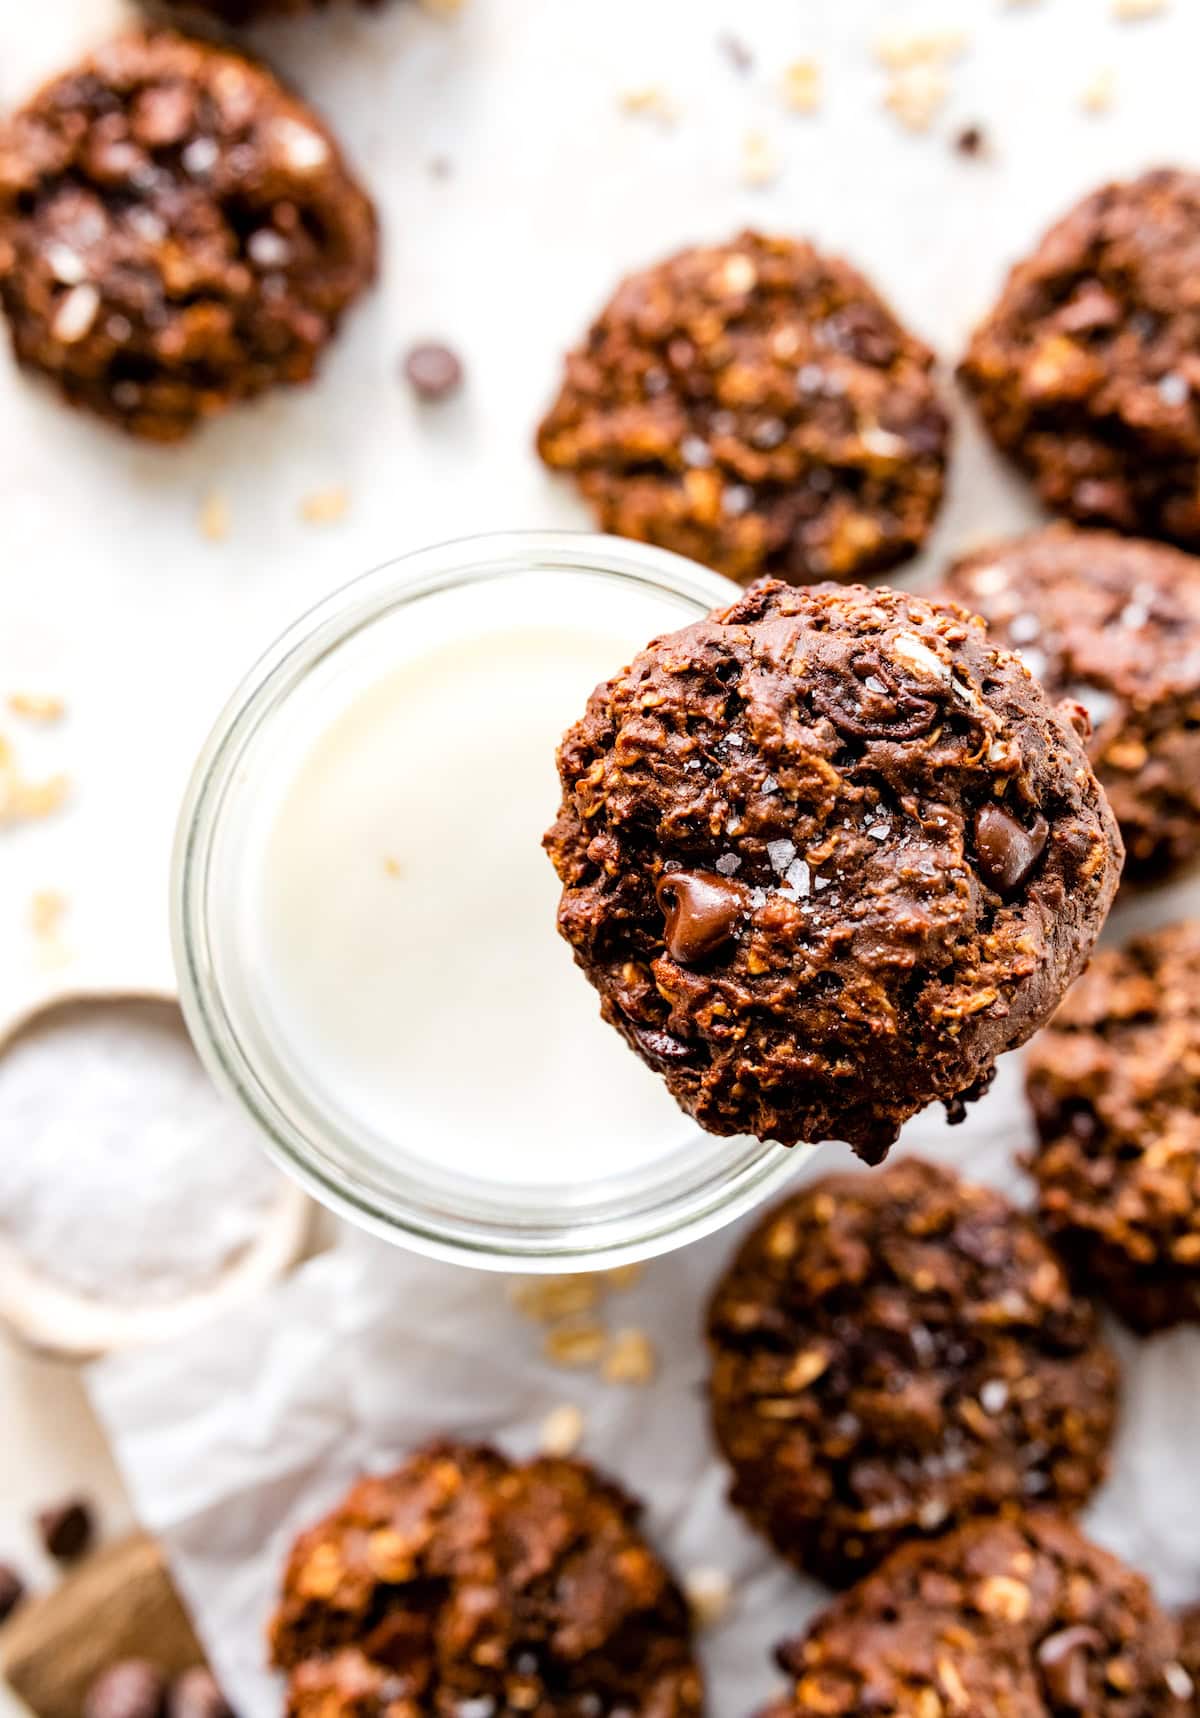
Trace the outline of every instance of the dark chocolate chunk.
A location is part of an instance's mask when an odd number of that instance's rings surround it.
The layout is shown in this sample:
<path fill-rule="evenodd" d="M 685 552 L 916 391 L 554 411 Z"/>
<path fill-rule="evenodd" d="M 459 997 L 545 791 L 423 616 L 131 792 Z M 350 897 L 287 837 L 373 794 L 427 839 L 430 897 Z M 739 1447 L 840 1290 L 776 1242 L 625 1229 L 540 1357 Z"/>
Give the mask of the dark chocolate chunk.
<path fill-rule="evenodd" d="M 205 1666 L 195 1666 L 175 1677 L 167 1690 L 166 1718 L 236 1718 L 211 1671 Z"/>
<path fill-rule="evenodd" d="M 446 398 L 457 390 L 461 384 L 463 376 L 462 364 L 456 353 L 447 346 L 437 343 L 423 343 L 414 346 L 405 355 L 403 367 L 406 378 L 417 395 L 425 401 L 436 402 Z"/>
<path fill-rule="evenodd" d="M 40 1511 L 36 1518 L 36 1524 L 43 1546 L 49 1555 L 61 1562 L 71 1561 L 81 1556 L 91 1547 L 94 1535 L 94 1521 L 90 1505 L 85 1499 L 68 1499 Z"/>
<path fill-rule="evenodd" d="M 7 1619 L 21 1602 L 25 1595 L 26 1590 L 24 1581 L 11 1564 L 0 1562 L 0 1623 Z"/>
<path fill-rule="evenodd" d="M 725 945 L 735 933 L 744 906 L 744 891 L 735 883 L 714 873 L 677 871 L 666 874 L 657 885 L 657 898 L 666 918 L 665 941 L 671 957 L 682 964 L 692 964 L 703 960 Z"/>
<path fill-rule="evenodd" d="M 99 1674 L 86 1693 L 83 1705 L 83 1718 L 162 1718 L 166 1693 L 165 1679 L 158 1668 L 145 1659 L 133 1658 L 116 1662 Z"/>
<path fill-rule="evenodd" d="M 1044 817 L 1037 815 L 1028 829 L 1001 806 L 987 805 L 977 813 L 974 824 L 974 833 L 980 873 L 986 882 L 1002 894 L 1013 895 L 1025 884 L 1044 850 L 1049 832 L 1049 825 Z"/>

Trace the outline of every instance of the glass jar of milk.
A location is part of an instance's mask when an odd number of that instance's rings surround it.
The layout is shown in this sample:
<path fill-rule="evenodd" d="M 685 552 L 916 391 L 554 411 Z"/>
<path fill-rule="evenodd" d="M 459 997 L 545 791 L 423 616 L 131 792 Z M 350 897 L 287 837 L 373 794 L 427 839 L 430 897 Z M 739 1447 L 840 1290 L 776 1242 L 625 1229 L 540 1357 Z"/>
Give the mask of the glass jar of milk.
<path fill-rule="evenodd" d="M 796 1168 L 799 1156 L 772 1144 L 704 1135 L 599 1016 L 596 998 L 555 929 L 558 883 L 539 843 L 558 806 L 555 747 L 596 683 L 619 671 L 652 636 L 688 623 L 735 594 L 728 582 L 676 556 L 611 538 L 541 532 L 462 541 L 408 556 L 355 581 L 298 622 L 257 665 L 222 715 L 197 767 L 182 813 L 173 884 L 173 927 L 183 1005 L 201 1056 L 256 1120 L 268 1150 L 320 1200 L 379 1234 L 439 1257 L 507 1270 L 598 1268 L 659 1253 L 719 1227 L 776 1189 Z"/>

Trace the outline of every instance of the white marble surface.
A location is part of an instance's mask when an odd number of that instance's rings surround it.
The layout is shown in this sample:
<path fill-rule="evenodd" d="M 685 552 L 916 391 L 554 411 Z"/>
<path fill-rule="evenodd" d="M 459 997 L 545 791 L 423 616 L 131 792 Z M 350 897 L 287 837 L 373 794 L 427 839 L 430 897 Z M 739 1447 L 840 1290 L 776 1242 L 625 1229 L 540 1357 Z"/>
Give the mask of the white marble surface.
<path fill-rule="evenodd" d="M 1167 160 L 1196 161 L 1194 75 L 1200 16 L 1191 0 L 1142 25 L 1115 23 L 1105 0 L 920 0 L 473 0 L 449 23 L 395 0 L 379 10 L 263 29 L 257 41 L 330 115 L 381 204 L 384 239 L 381 285 L 352 317 L 317 386 L 229 416 L 182 449 L 141 449 L 66 411 L 0 356 L 0 508 L 6 549 L 0 691 L 44 689 L 67 697 L 71 719 L 42 736 L 9 727 L 30 767 L 66 768 L 76 786 L 70 813 L 0 841 L 0 1020 L 64 983 L 155 984 L 167 977 L 166 864 L 176 802 L 191 759 L 216 706 L 262 644 L 301 607 L 361 569 L 420 543 L 483 529 L 586 522 L 572 496 L 546 479 L 530 452 L 530 432 L 554 382 L 558 354 L 621 272 L 683 243 L 754 223 L 810 234 L 867 266 L 911 322 L 951 359 L 1013 256 L 1070 199 L 1104 176 Z M 0 1360 L 7 1437 L 0 1486 L 0 1550 L 23 1549 L 28 1506 L 70 1481 L 100 1493 L 111 1529 L 123 1519 L 119 1489 L 74 1380 L 6 1353 Z M 882 77 L 867 48 L 880 27 L 959 24 L 968 34 L 945 113 L 926 137 L 906 135 L 881 108 Z M 33 8 L 8 0 L 0 66 L 0 103 L 11 103 L 122 16 L 118 0 L 62 0 Z M 1030 517 L 1025 497 L 963 424 L 935 555 Z M 447 337 L 465 356 L 469 379 L 462 399 L 431 413 L 415 406 L 395 377 L 398 352 L 424 335 Z M 69 896 L 70 967 L 45 973 L 26 922 L 31 891 L 50 886 Z M 823 63 L 828 96 L 818 117 L 789 116 L 774 92 L 783 65 L 806 54 Z M 762 130 L 785 163 L 776 183 L 754 191 L 739 181 L 742 138 Z M 659 83 L 681 109 L 673 128 L 620 112 L 619 91 Z M 304 494 L 344 482 L 351 500 L 344 520 L 319 530 L 299 518 Z M 206 542 L 196 526 L 201 500 L 215 489 L 227 499 L 233 525 L 227 542 Z M 1115 69 L 1116 105 L 1100 118 L 1082 113 L 1080 90 L 1103 67 Z M 982 123 L 995 150 L 989 161 L 964 161 L 948 141 L 965 122 Z M 715 46 L 721 30 L 735 30 L 757 54 L 754 74 L 741 78 Z M 1178 900 L 1149 899 L 1138 913 L 1161 919 Z M 435 157 L 451 163 L 446 180 L 429 172 Z M 1199 1571 L 1172 1572 L 1180 1590 Z"/>

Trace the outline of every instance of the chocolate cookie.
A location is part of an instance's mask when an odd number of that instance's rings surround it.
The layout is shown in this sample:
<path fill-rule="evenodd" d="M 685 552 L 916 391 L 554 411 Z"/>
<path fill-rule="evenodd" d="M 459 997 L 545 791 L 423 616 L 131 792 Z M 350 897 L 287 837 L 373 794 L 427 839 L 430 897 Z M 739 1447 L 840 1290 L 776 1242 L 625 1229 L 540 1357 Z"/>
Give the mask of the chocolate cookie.
<path fill-rule="evenodd" d="M 547 465 L 570 473 L 604 529 L 681 552 L 745 582 L 766 572 L 797 583 L 882 571 L 910 557 L 923 543 L 941 499 L 949 428 L 932 379 L 933 354 L 901 325 L 869 283 L 849 265 L 802 242 L 745 232 L 728 244 L 688 249 L 623 282 L 578 349 L 568 354 L 562 391 L 538 430 L 537 448 Z"/>
<path fill-rule="evenodd" d="M 288 1673 L 286 1711 L 295 1718 L 464 1718 L 523 1714 L 537 1718 L 692 1718 L 702 1707 L 701 1679 L 692 1654 L 686 1605 L 673 1580 L 637 1530 L 638 1506 L 582 1462 L 544 1458 L 516 1465 L 490 1449 L 443 1443 L 422 1450 L 391 1476 L 364 1479 L 334 1511 L 297 1539 L 285 1568 L 282 1599 L 269 1630 L 274 1664 Z"/>
<path fill-rule="evenodd" d="M 1119 1374 L 1090 1304 L 1073 1296 L 1062 1267 L 1033 1224 L 996 1192 L 964 1183 L 947 1170 L 908 1158 L 875 1175 L 829 1176 L 784 1201 L 751 1233 L 718 1286 L 709 1314 L 710 1390 L 716 1438 L 734 1473 L 732 1500 L 786 1557 L 831 1586 L 855 1581 L 906 1539 L 943 1531 L 973 1515 L 1043 1503 L 1078 1510 L 1105 1474 Z"/>
<path fill-rule="evenodd" d="M 141 0 L 141 4 L 151 17 L 175 17 L 182 21 L 214 19 L 223 24 L 238 27 L 250 25 L 260 20 L 300 16 L 340 6 L 347 9 L 355 4 L 374 7 L 380 0 Z"/>
<path fill-rule="evenodd" d="M 346 308 L 375 274 L 376 232 L 374 212 L 322 123 L 263 67 L 213 45 L 168 33 L 131 33 L 109 43 L 74 70 L 50 82 L 0 130 L 0 295 L 19 362 L 54 379 L 66 398 L 147 439 L 172 442 L 218 411 L 280 383 L 306 381 Z"/>
<path fill-rule="evenodd" d="M 1200 561 L 1173 549 L 1104 532 L 1056 526 L 981 550 L 954 565 L 948 577 L 948 594 L 986 618 L 992 636 L 1018 652 L 1052 698 L 1074 698 L 1086 707 L 1094 725 L 1088 753 L 1119 823 L 1126 850 L 1124 878 L 1141 882 L 1156 880 L 1194 859 L 1200 848 Z"/>
<path fill-rule="evenodd" d="M 1158 1607 L 1144 1578 L 1084 1538 L 1070 1522 L 1042 1512 L 1013 1520 L 973 1522 L 939 1540 L 905 1546 L 819 1617 L 805 1636 L 780 1649 L 779 1664 L 795 1682 L 791 1693 L 771 1709 L 774 1718 L 999 1718 L 1189 1718 L 1191 1681 L 1175 1654 L 1175 1628 Z"/>
<path fill-rule="evenodd" d="M 1128 183 L 1110 184 L 1090 195 L 1050 229 L 1031 256 L 1013 269 L 993 311 L 975 334 L 958 373 L 975 396 L 985 422 L 997 444 L 1030 473 L 1045 504 L 1084 523 L 1099 523 L 1200 549 L 1200 303 L 1191 285 L 1200 270 L 1200 174 L 1158 169 Z"/>
<path fill-rule="evenodd" d="M 1184 1321 L 1200 1323 L 1200 923 L 1181 923 L 1135 939 L 1122 950 L 1102 950 L 1028 1054 L 1027 1088 L 1042 1142 L 1032 1161 L 1043 1223 L 1080 1273 L 1136 1330 L 1153 1331 Z"/>
<path fill-rule="evenodd" d="M 602 1012 L 706 1130 L 793 1142 L 842 1138 L 872 1161 L 883 1156 L 905 1119 L 938 1098 L 956 1113 L 989 1082 L 995 1058 L 1041 1025 L 1085 961 L 1117 886 L 1121 849 L 1116 827 L 1069 719 L 1055 710 L 1017 658 L 988 641 L 983 623 L 956 607 L 897 591 L 829 586 L 804 590 L 765 580 L 724 610 L 648 646 L 621 675 L 598 687 L 559 751 L 563 807 L 545 842 L 563 885 L 558 927 L 601 997 Z"/>

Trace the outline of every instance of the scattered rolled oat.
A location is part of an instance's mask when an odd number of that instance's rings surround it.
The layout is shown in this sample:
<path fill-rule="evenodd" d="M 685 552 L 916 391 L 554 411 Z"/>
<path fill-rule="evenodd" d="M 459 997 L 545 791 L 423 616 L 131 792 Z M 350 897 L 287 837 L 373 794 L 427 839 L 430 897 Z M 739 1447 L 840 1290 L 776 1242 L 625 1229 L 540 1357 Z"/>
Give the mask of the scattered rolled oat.
<path fill-rule="evenodd" d="M 764 134 L 758 131 L 751 131 L 745 135 L 742 145 L 740 176 L 744 185 L 757 188 L 765 186 L 775 181 L 782 171 L 782 159 L 772 141 Z"/>
<path fill-rule="evenodd" d="M 63 699 L 55 695 L 18 692 L 10 695 L 7 701 L 9 710 L 15 715 L 25 720 L 38 723 L 51 724 L 60 721 L 65 714 L 66 706 Z"/>
<path fill-rule="evenodd" d="M 349 492 L 345 485 L 334 485 L 324 489 L 314 491 L 303 498 L 300 505 L 301 516 L 307 523 L 323 525 L 336 522 L 344 516 L 349 506 Z"/>
<path fill-rule="evenodd" d="M 593 1310 L 600 1303 L 601 1287 L 598 1278 L 590 1273 L 567 1276 L 550 1276 L 519 1280 L 509 1284 L 509 1296 L 514 1306 L 527 1317 L 536 1322 L 551 1324 L 559 1321 L 578 1317 Z"/>
<path fill-rule="evenodd" d="M 206 494 L 199 511 L 199 525 L 202 535 L 211 542 L 223 541 L 228 535 L 230 527 L 230 508 L 227 500 L 221 492 L 214 490 Z"/>
<path fill-rule="evenodd" d="M 822 79 L 821 68 L 815 60 L 804 58 L 792 62 L 784 69 L 781 92 L 784 103 L 792 112 L 804 114 L 815 112 L 820 106 L 822 95 Z"/>
<path fill-rule="evenodd" d="M 889 80 L 884 96 L 884 105 L 906 129 L 916 132 L 926 131 L 945 102 L 949 92 L 949 79 L 943 66 L 935 63 L 917 63 L 895 71 Z"/>
<path fill-rule="evenodd" d="M 645 1274 L 645 1264 L 635 1262 L 613 1268 L 604 1273 L 604 1281 L 614 1292 L 623 1292 L 635 1286 Z"/>
<path fill-rule="evenodd" d="M 65 896 L 53 889 L 35 891 L 30 904 L 30 923 L 35 935 L 40 938 L 49 938 L 56 934 L 66 913 L 67 903 Z"/>
<path fill-rule="evenodd" d="M 1161 15 L 1168 10 L 1168 0 L 1112 0 L 1111 12 L 1114 18 L 1124 22 L 1140 21 Z"/>
<path fill-rule="evenodd" d="M 657 1370 L 657 1355 L 650 1338 L 641 1329 L 629 1328 L 614 1333 L 603 1359 L 602 1374 L 606 1382 L 617 1384 L 643 1385 L 651 1382 Z"/>
<path fill-rule="evenodd" d="M 1116 82 L 1115 74 L 1112 68 L 1106 67 L 1095 72 L 1081 92 L 1081 104 L 1086 112 L 1098 114 L 1109 110 L 1114 103 Z"/>
<path fill-rule="evenodd" d="M 700 1628 L 713 1627 L 722 1621 L 729 1609 L 732 1598 L 732 1583 L 728 1574 L 718 1568 L 701 1566 L 686 1573 L 683 1579 L 684 1592 L 695 1624 Z"/>
<path fill-rule="evenodd" d="M 679 109 L 667 92 L 659 84 L 632 88 L 622 92 L 618 99 L 620 108 L 628 114 L 649 118 L 665 126 L 674 125 L 679 117 Z"/>
<path fill-rule="evenodd" d="M 540 1445 L 542 1453 L 559 1457 L 567 1457 L 573 1455 L 579 1447 L 583 1437 L 585 1426 L 584 1416 L 579 1407 L 570 1403 L 563 1403 L 549 1412 L 541 1424 Z"/>
<path fill-rule="evenodd" d="M 31 781 L 24 776 L 9 742 L 0 737 L 0 826 L 39 820 L 57 811 L 66 800 L 69 784 L 66 775 L 58 774 L 40 781 Z"/>
<path fill-rule="evenodd" d="M 933 30 L 897 30 L 885 32 L 876 38 L 873 51 L 875 59 L 889 70 L 902 71 L 920 65 L 945 64 L 959 57 L 967 46 L 967 33 L 951 28 Z"/>
<path fill-rule="evenodd" d="M 568 1368 L 586 1368 L 597 1364 L 604 1354 L 609 1339 L 601 1325 L 586 1323 L 558 1326 L 548 1331 L 544 1343 L 544 1354 L 553 1364 Z"/>

